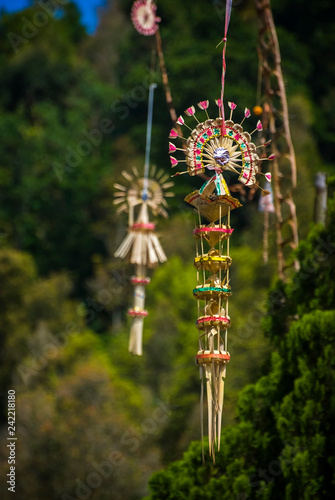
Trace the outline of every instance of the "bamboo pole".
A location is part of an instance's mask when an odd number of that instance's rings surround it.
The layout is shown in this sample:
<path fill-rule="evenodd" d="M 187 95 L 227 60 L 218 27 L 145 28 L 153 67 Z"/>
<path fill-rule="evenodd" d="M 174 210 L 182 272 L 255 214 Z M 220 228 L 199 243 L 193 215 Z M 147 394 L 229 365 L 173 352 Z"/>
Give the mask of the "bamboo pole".
<path fill-rule="evenodd" d="M 297 169 L 293 145 L 290 132 L 288 109 L 284 81 L 281 66 L 281 59 L 279 45 L 271 8 L 270 0 L 255 0 L 259 23 L 259 31 L 258 54 L 260 63 L 262 84 L 263 90 L 261 99 L 263 107 L 263 130 L 271 135 L 271 148 L 276 157 L 273 163 L 274 202 L 276 217 L 276 231 L 278 274 L 280 279 L 286 279 L 286 269 L 290 266 L 286 261 L 287 248 L 295 249 L 298 245 L 298 225 L 295 205 L 291 191 L 296 187 L 297 177 Z M 290 186 L 285 188 L 283 184 L 283 177 L 279 167 L 279 160 L 283 158 L 288 159 L 290 168 Z M 286 151 L 281 152 L 278 147 L 278 138 L 286 146 Z M 291 259 L 295 269 L 299 270 L 299 262 L 295 259 Z M 284 231 L 290 231 L 290 237 L 283 238 Z M 284 218 L 283 214 L 285 210 L 289 212 L 289 217 Z M 279 102 L 274 103 L 275 98 L 279 98 Z"/>

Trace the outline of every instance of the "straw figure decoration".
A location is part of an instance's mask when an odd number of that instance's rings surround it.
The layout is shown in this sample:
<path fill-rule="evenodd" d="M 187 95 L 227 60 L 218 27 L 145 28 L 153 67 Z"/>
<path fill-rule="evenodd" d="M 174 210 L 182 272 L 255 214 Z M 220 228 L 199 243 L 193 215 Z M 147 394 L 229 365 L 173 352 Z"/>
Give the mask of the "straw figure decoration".
<path fill-rule="evenodd" d="M 225 51 L 231 6 L 231 2 L 227 0 L 222 73 L 221 98 L 216 101 L 218 117 L 211 119 L 209 115 L 209 100 L 198 102 L 199 111 L 192 105 L 177 119 L 177 123 L 189 133 L 188 139 L 181 136 L 175 128 L 171 128 L 169 147 L 171 166 L 175 168 L 184 164 L 186 169 L 173 175 L 189 174 L 193 176 L 205 173 L 211 175 L 201 188 L 186 196 L 185 201 L 197 210 L 197 223 L 193 233 L 196 243 L 196 254 L 194 263 L 197 273 L 197 284 L 192 293 L 197 300 L 198 316 L 196 323 L 199 345 L 195 360 L 200 369 L 201 387 L 201 421 L 202 441 L 204 434 L 204 386 L 206 386 L 207 400 L 209 452 L 215 462 L 215 444 L 220 450 L 220 440 L 226 369 L 230 356 L 228 349 L 228 331 L 231 325 L 229 313 L 229 299 L 232 293 L 229 272 L 232 261 L 230 254 L 230 238 L 233 232 L 230 223 L 231 211 L 241 206 L 240 201 L 231 195 L 226 178 L 233 184 L 238 182 L 249 188 L 259 187 L 264 197 L 270 193 L 258 186 L 257 177 L 260 172 L 261 162 L 274 159 L 274 155 L 260 159 L 257 148 L 252 139 L 252 135 L 262 130 L 262 124 L 259 120 L 251 134 L 244 130 L 244 121 L 249 119 L 251 115 L 249 109 L 245 108 L 243 118 L 240 123 L 233 122 L 233 113 L 237 105 L 228 101 L 230 112 L 229 118 L 225 119 L 223 98 L 225 77 Z M 264 174 L 267 181 L 271 182 L 271 173 Z M 258 147 L 267 147 L 268 142 Z M 195 115 L 201 113 L 200 119 Z M 183 147 L 177 146 L 180 141 Z"/>
<path fill-rule="evenodd" d="M 128 260 L 131 264 L 135 264 L 135 275 L 131 278 L 131 282 L 134 286 L 134 302 L 133 307 L 129 309 L 128 314 L 132 319 L 129 344 L 129 351 L 136 355 L 142 355 L 143 320 L 149 314 L 145 309 L 145 287 L 150 283 L 150 279 L 147 275 L 147 269 L 153 268 L 160 262 L 166 261 L 166 257 L 155 231 L 155 224 L 149 220 L 149 209 L 154 216 L 160 215 L 166 218 L 168 215 L 166 211 L 167 203 L 164 197 L 172 197 L 173 193 L 165 191 L 174 185 L 162 169 L 156 172 L 156 167 L 152 166 L 149 177 L 149 165 L 152 119 L 153 93 L 155 86 L 151 85 L 149 93 L 149 102 L 146 153 L 144 175 L 140 176 L 138 170 L 134 167 L 132 173 L 124 171 L 122 173 L 127 185 L 115 183 L 116 190 L 114 204 L 118 205 L 117 214 L 128 211 L 128 234 L 115 253 L 115 257 Z"/>

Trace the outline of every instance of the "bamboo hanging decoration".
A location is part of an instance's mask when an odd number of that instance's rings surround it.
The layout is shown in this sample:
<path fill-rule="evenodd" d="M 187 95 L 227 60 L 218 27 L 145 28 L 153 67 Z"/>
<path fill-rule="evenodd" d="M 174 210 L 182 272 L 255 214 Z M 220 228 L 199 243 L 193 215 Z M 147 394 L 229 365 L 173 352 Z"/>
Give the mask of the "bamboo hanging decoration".
<path fill-rule="evenodd" d="M 224 90 L 226 68 L 225 55 L 231 7 L 231 1 L 227 0 L 226 8 L 225 31 L 223 41 L 223 60 L 220 98 L 216 101 L 218 116 L 212 120 L 209 115 L 209 100 L 200 101 L 197 106 L 202 114 L 199 120 L 195 106 L 190 106 L 175 122 L 190 131 L 184 149 L 176 146 L 180 136 L 175 127 L 171 129 L 169 137 L 169 148 L 171 167 L 175 168 L 182 164 L 186 169 L 173 175 L 177 176 L 187 173 L 192 176 L 200 175 L 207 171 L 210 176 L 200 189 L 187 195 L 185 201 L 196 209 L 198 222 L 193 232 L 196 242 L 196 253 L 194 264 L 197 271 L 197 286 L 192 290 L 198 306 L 198 317 L 196 321 L 198 332 L 198 350 L 196 356 L 196 362 L 199 367 L 202 382 L 201 393 L 201 433 L 203 438 L 204 388 L 206 388 L 209 453 L 215 461 L 215 447 L 220 448 L 220 440 L 226 370 L 230 357 L 228 349 L 228 334 L 231 323 L 228 307 L 231 294 L 230 271 L 232 260 L 230 253 L 230 238 L 233 232 L 230 221 L 230 212 L 241 206 L 240 201 L 232 196 L 224 175 L 228 173 L 232 184 L 238 182 L 248 188 L 260 188 L 263 197 L 268 197 L 269 191 L 259 187 L 257 180 L 260 158 L 251 136 L 262 131 L 262 124 L 259 120 L 250 134 L 243 129 L 244 121 L 250 119 L 251 113 L 248 107 L 244 109 L 243 118 L 240 123 L 233 122 L 233 113 L 237 106 L 232 102 L 228 102 L 229 118 L 225 119 Z M 264 176 L 267 182 L 271 182 L 271 175 L 268 171 Z M 274 160 L 274 155 L 271 155 L 261 161 Z"/>
<path fill-rule="evenodd" d="M 147 275 L 147 269 L 153 268 L 160 262 L 166 261 L 166 257 L 155 231 L 155 224 L 149 220 L 149 209 L 156 215 L 167 217 L 165 197 L 173 196 L 173 194 L 165 191 L 175 184 L 169 180 L 169 176 L 160 169 L 156 174 L 156 168 L 152 167 L 149 177 L 149 166 L 151 139 L 153 104 L 153 99 L 155 84 L 151 84 L 149 92 L 149 98 L 147 130 L 145 164 L 143 177 L 140 176 L 138 170 L 134 167 L 131 174 L 125 171 L 121 172 L 129 186 L 118 184 L 113 185 L 116 189 L 114 204 L 120 205 L 116 213 L 128 212 L 129 216 L 128 225 L 128 234 L 115 253 L 115 257 L 126 259 L 135 266 L 136 272 L 130 281 L 134 287 L 134 302 L 133 307 L 129 309 L 128 314 L 132 319 L 129 344 L 129 352 L 138 355 L 142 355 L 143 322 L 148 313 L 145 309 L 145 288 L 150 283 L 150 279 Z M 138 213 L 135 221 L 135 209 Z"/>

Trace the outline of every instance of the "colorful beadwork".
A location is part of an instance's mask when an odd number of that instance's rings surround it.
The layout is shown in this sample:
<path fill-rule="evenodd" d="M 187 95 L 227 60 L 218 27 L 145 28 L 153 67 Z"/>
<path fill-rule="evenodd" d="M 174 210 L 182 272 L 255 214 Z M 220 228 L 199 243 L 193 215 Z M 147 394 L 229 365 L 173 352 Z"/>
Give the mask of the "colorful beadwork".
<path fill-rule="evenodd" d="M 222 133 L 223 118 L 218 118 L 214 119 L 208 119 L 203 122 L 198 123 L 192 131 L 186 142 L 186 147 L 185 151 L 187 168 L 190 175 L 197 175 L 204 172 L 206 168 L 217 172 L 221 172 L 225 170 L 231 171 L 239 174 L 238 180 L 249 187 L 255 186 L 258 169 L 259 157 L 257 153 L 255 144 L 251 140 L 251 135 L 247 132 L 243 131 L 242 125 L 234 123 L 231 119 L 224 121 L 224 133 Z M 208 101 L 201 101 L 198 105 L 199 108 L 207 112 L 209 106 Z M 192 106 L 185 111 L 186 116 L 195 117 L 195 108 Z M 179 136 L 176 130 L 172 129 L 170 133 L 170 139 L 175 139 Z M 171 163 L 174 168 L 181 160 L 171 156 Z M 178 149 L 170 141 L 169 146 L 169 152 L 173 153 Z M 244 115 L 244 119 L 250 117 L 250 111 L 246 108 Z M 184 125 L 184 119 L 181 116 L 177 121 L 179 125 Z M 234 103 L 230 103 L 231 111 L 237 107 Z M 255 129 L 259 131 L 259 123 Z"/>

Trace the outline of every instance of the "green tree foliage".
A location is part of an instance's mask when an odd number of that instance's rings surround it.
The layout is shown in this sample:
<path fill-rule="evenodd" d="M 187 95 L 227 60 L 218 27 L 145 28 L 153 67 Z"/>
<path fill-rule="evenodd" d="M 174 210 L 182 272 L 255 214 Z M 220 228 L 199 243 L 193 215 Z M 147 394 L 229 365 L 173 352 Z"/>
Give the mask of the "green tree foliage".
<path fill-rule="evenodd" d="M 72 287 L 68 277 L 63 274 L 53 275 L 47 278 L 38 278 L 35 263 L 30 255 L 10 248 L 2 248 L 0 252 L 0 277 L 3 284 L 0 292 L 2 305 L 0 319 L 1 357 L 1 386 L 3 399 L 9 386 L 16 380 L 26 383 L 39 372 L 52 354 L 52 350 L 62 343 L 69 333 L 82 330 L 84 326 L 81 316 L 77 314 L 73 301 L 68 298 Z"/>
<path fill-rule="evenodd" d="M 267 371 L 255 384 L 246 386 L 239 397 L 237 413 L 239 422 L 235 427 L 224 429 L 222 437 L 222 450 L 217 455 L 214 466 L 208 458 L 206 464 L 201 463 L 200 443 L 193 443 L 181 461 L 172 464 L 168 469 L 153 476 L 150 483 L 152 493 L 149 499 L 196 498 L 211 498 L 242 499 L 255 499 L 332 498 L 334 489 L 334 440 L 333 423 L 335 415 L 334 383 L 335 367 L 334 359 L 335 321 L 334 296 L 335 287 L 331 272 L 335 264 L 335 199 L 330 208 L 327 228 L 317 227 L 312 230 L 307 240 L 300 245 L 298 253 L 301 267 L 289 284 L 278 283 L 269 296 L 267 317 L 264 321 L 265 332 L 270 338 L 274 348 Z"/>
<path fill-rule="evenodd" d="M 299 86 L 303 82 L 307 84 L 308 91 L 312 97 L 315 104 L 313 112 L 316 119 L 314 127 L 314 132 L 317 137 L 324 158 L 327 162 L 331 162 L 334 154 L 334 93 L 331 83 L 334 78 L 335 67 L 331 53 L 331 48 L 334 43 L 334 3 L 324 0 L 316 3 L 308 2 L 308 9 L 304 0 L 295 0 L 293 9 L 290 1 L 272 0 L 277 24 L 283 28 L 282 35 L 280 39 L 283 58 L 284 69 L 291 75 L 295 75 L 294 80 Z M 300 63 L 294 66 L 291 61 L 293 55 Z"/>
<path fill-rule="evenodd" d="M 101 178 L 109 162 L 111 148 L 108 140 L 113 128 L 108 107 L 113 90 L 100 82 L 92 69 L 80 55 L 78 46 L 87 36 L 79 22 L 79 17 L 74 4 L 69 3 L 63 10 L 63 16 L 49 16 L 48 23 L 44 28 L 36 29 L 36 34 L 27 39 L 15 51 L 11 48 L 7 33 L 20 33 L 25 19 L 31 22 L 42 7 L 37 6 L 26 10 L 24 17 L 20 13 L 12 16 L 4 15 L 1 19 L 2 42 L 0 47 L 3 70 L 0 78 L 1 110 L 0 129 L 2 137 L 0 175 L 2 200 L 0 218 L 3 235 L 9 243 L 34 255 L 39 270 L 43 273 L 64 269 L 70 270 L 76 280 L 76 288 L 91 273 L 92 267 L 90 257 L 95 252 L 104 253 L 103 243 L 92 237 L 93 228 L 97 218 L 98 208 L 97 195 L 101 188 Z M 81 235 L 86 232 L 85 242 L 80 245 Z"/>
<path fill-rule="evenodd" d="M 155 436 L 169 415 L 170 408 L 160 400 L 153 404 L 147 391 L 123 380 L 112 366 L 100 340 L 92 332 L 84 331 L 79 334 L 73 332 L 61 345 L 55 345 L 51 356 L 39 371 L 35 370 L 24 383 L 18 379 L 15 386 L 18 394 L 16 403 L 20 417 L 17 423 L 16 435 L 19 441 L 16 464 L 17 484 L 16 495 L 39 499 L 46 498 L 67 500 L 97 491 L 99 498 L 137 498 L 146 492 L 146 483 L 151 472 L 159 463 L 159 451 L 155 445 Z M 4 456 L 1 465 L 1 473 L 6 473 L 7 461 Z M 2 496 L 6 490 L 6 486 L 2 485 Z M 25 362 L 29 367 L 29 359 Z"/>
<path fill-rule="evenodd" d="M 6 249 L 1 251 L 0 258 L 0 278 L 2 283 L 7 285 L 1 287 L 1 321 L 0 325 L 1 351 L 1 376 L 2 388 L 5 389 L 11 380 L 11 372 L 13 368 L 23 356 L 22 349 L 24 349 L 22 345 L 27 335 L 27 330 L 25 304 L 26 298 L 29 292 L 29 288 L 33 281 L 36 275 L 36 270 L 33 261 L 29 255 Z M 11 335 L 13 331 L 16 335 Z"/>

